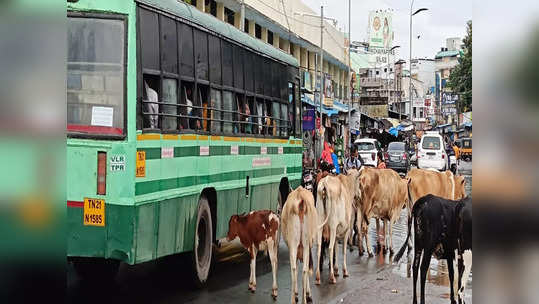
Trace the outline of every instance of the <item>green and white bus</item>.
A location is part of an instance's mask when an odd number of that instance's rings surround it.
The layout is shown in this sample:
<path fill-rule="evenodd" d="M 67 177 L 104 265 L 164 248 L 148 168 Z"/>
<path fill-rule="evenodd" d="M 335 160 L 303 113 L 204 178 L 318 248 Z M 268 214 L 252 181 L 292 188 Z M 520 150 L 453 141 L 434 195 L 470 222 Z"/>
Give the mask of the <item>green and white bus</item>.
<path fill-rule="evenodd" d="M 185 3 L 175 0 L 69 0 L 67 7 L 67 219 L 68 227 L 67 256 L 81 276 L 97 269 L 114 275 L 120 262 L 137 264 L 184 252 L 192 257 L 195 283 L 202 286 L 207 279 L 212 257 L 212 243 L 226 236 L 229 216 L 253 210 L 277 209 L 280 185 L 300 185 L 302 152 L 298 62 L 295 58 Z"/>

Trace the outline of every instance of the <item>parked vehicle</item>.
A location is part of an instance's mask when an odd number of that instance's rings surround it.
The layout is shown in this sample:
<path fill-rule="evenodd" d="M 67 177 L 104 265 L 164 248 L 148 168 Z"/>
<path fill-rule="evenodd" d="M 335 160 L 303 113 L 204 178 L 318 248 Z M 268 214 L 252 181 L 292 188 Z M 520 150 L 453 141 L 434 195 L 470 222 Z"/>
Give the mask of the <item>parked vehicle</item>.
<path fill-rule="evenodd" d="M 451 150 L 448 155 L 449 157 L 449 169 L 454 173 L 452 174 L 456 174 L 458 169 L 458 161 L 454 151 L 452 150 Z"/>
<path fill-rule="evenodd" d="M 462 138 L 461 141 L 460 154 L 460 158 L 467 161 L 471 161 L 472 159 L 472 138 Z"/>
<path fill-rule="evenodd" d="M 417 165 L 417 152 L 414 146 L 412 145 L 413 146 L 409 146 L 408 151 L 410 165 Z"/>
<path fill-rule="evenodd" d="M 424 169 L 432 168 L 437 170 L 444 171 L 447 169 L 447 155 L 444 144 L 442 136 L 436 131 L 426 131 L 422 137 L 418 149 L 418 153 L 417 160 L 419 168 Z"/>
<path fill-rule="evenodd" d="M 388 146 L 387 152 L 385 154 L 386 164 L 387 168 L 393 169 L 398 172 L 402 172 L 407 173 L 409 169 L 410 165 L 409 160 L 408 149 L 407 145 L 403 142 L 391 142 Z"/>
<path fill-rule="evenodd" d="M 356 145 L 359 154 L 363 161 L 363 165 L 375 167 L 378 165 L 378 156 L 382 151 L 381 146 L 377 139 L 367 138 L 357 139 L 354 143 Z"/>

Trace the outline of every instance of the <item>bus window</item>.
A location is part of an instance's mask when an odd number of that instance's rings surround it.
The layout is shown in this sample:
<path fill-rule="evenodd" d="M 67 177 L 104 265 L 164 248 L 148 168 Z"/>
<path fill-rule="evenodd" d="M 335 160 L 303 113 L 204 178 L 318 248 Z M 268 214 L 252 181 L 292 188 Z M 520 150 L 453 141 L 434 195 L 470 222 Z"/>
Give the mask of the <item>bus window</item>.
<path fill-rule="evenodd" d="M 233 97 L 233 93 L 229 91 L 224 91 L 223 94 L 223 121 L 224 119 L 223 127 L 223 132 L 229 134 L 233 133 L 233 122 L 234 116 L 232 112 L 236 110 L 235 107 L 235 102 Z"/>
<path fill-rule="evenodd" d="M 281 136 L 283 136 L 287 137 L 289 133 L 290 120 L 289 117 L 287 117 L 289 113 L 288 110 L 289 106 L 283 103 L 284 104 L 281 104 Z"/>
<path fill-rule="evenodd" d="M 193 92 L 194 86 L 191 82 L 182 81 L 182 100 L 181 104 L 184 105 L 180 107 L 180 112 L 182 116 L 186 116 L 180 119 L 181 123 L 180 125 L 181 129 L 186 130 L 195 130 L 197 126 L 197 121 L 199 126 L 200 124 L 197 119 L 193 118 L 197 113 L 193 107 L 194 106 L 193 99 L 194 101 L 194 96 Z"/>
<path fill-rule="evenodd" d="M 173 131 L 177 130 L 178 121 L 176 116 L 177 114 L 177 79 L 163 79 L 163 102 L 166 103 L 172 104 L 171 106 L 167 105 L 162 105 L 162 110 L 163 114 L 171 114 L 169 115 L 163 115 L 161 119 L 162 125 L 162 130 Z"/>
<path fill-rule="evenodd" d="M 198 98 L 198 104 L 201 104 L 202 108 L 199 112 L 200 113 L 201 111 L 201 117 L 203 118 L 202 123 L 202 130 L 208 132 L 209 132 L 210 128 L 209 115 L 208 107 L 209 99 L 209 86 L 205 85 L 198 84 L 198 91 L 199 89 Z"/>
<path fill-rule="evenodd" d="M 159 82 L 159 77 L 152 75 L 147 75 L 145 74 L 143 78 L 144 85 L 143 90 L 143 97 L 142 102 L 144 129 L 158 129 L 159 127 L 158 121 L 159 105 L 159 91 L 160 87 Z"/>
<path fill-rule="evenodd" d="M 257 133 L 255 134 L 259 134 L 262 135 L 266 133 L 264 133 L 265 117 L 265 108 L 263 100 L 257 100 L 256 104 L 257 104 L 256 110 L 257 120 Z"/>
<path fill-rule="evenodd" d="M 180 48 L 181 52 L 181 75 L 192 77 L 194 77 L 194 65 L 193 34 L 192 27 L 186 24 L 181 24 L 181 32 L 180 36 L 181 46 Z"/>
<path fill-rule="evenodd" d="M 244 95 L 240 94 L 235 94 L 236 100 L 236 113 L 234 113 L 234 122 L 235 120 L 234 127 L 234 133 L 244 133 L 244 129 L 241 127 L 244 127 L 244 124 L 242 123 L 242 119 L 244 111 Z"/>
<path fill-rule="evenodd" d="M 281 125 L 280 116 L 280 103 L 276 102 L 273 102 L 272 105 L 272 111 L 273 131 L 273 136 L 280 136 L 280 129 Z"/>
<path fill-rule="evenodd" d="M 195 29 L 194 34 L 195 32 L 195 47 L 196 69 L 196 75 L 198 79 L 208 80 L 208 44 L 207 35 L 205 32 Z"/>
<path fill-rule="evenodd" d="M 124 21 L 112 19 L 82 18 L 69 16 L 68 20 L 67 33 L 67 76 L 70 80 L 67 85 L 67 129 L 68 133 L 111 135 L 124 135 L 124 103 L 124 92 L 125 34 Z"/>
<path fill-rule="evenodd" d="M 255 129 L 255 125 L 254 125 L 256 122 L 253 116 L 254 115 L 255 115 L 256 110 L 254 104 L 254 97 L 247 97 L 246 108 L 247 122 L 248 122 L 247 126 L 247 130 L 246 133 L 251 134 L 255 134 L 256 130 Z"/>
<path fill-rule="evenodd" d="M 222 120 L 222 112 L 219 110 L 222 108 L 221 95 L 221 91 L 212 88 L 211 93 L 211 107 L 214 109 L 218 109 L 216 110 L 212 110 L 211 113 L 211 120 L 212 118 L 211 127 L 211 133 L 213 134 L 220 133 L 222 130 L 222 124 L 220 120 Z"/>
<path fill-rule="evenodd" d="M 161 43 L 162 47 L 161 52 L 161 66 L 163 71 L 175 74 L 178 74 L 178 59 L 177 42 L 176 23 L 173 19 L 162 16 L 160 16 L 161 34 Z"/>

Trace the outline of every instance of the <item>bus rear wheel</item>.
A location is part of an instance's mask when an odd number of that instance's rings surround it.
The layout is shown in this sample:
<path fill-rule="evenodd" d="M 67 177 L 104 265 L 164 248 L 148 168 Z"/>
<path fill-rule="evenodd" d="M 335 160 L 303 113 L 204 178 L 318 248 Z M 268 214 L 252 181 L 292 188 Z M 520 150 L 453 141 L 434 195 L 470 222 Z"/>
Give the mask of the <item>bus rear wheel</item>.
<path fill-rule="evenodd" d="M 212 260 L 212 243 L 213 237 L 211 212 L 208 201 L 205 197 L 202 196 L 199 201 L 195 231 L 193 251 L 191 253 L 191 260 L 193 271 L 193 282 L 196 288 L 202 288 L 206 283 L 209 276 Z"/>

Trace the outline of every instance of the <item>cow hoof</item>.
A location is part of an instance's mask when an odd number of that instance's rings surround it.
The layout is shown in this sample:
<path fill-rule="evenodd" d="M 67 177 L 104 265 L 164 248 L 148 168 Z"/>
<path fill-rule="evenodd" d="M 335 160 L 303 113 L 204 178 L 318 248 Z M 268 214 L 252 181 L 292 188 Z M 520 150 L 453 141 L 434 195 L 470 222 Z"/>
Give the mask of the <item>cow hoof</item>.
<path fill-rule="evenodd" d="M 272 292 L 272 297 L 274 301 L 277 299 L 277 295 L 278 295 L 277 289 L 273 289 Z"/>
<path fill-rule="evenodd" d="M 336 280 L 333 276 L 333 278 L 330 278 L 330 284 L 336 284 Z"/>
<path fill-rule="evenodd" d="M 390 252 L 390 256 L 393 256 L 394 254 L 394 252 L 393 248 L 390 248 L 389 250 Z"/>
<path fill-rule="evenodd" d="M 383 250 L 382 250 L 384 255 L 387 254 L 387 250 L 388 252 L 387 248 L 384 247 Z"/>
<path fill-rule="evenodd" d="M 370 252 L 368 253 L 369 257 L 373 257 L 374 256 L 372 252 Z"/>
<path fill-rule="evenodd" d="M 321 283 L 319 278 L 315 280 L 315 285 L 320 285 Z"/>
<path fill-rule="evenodd" d="M 306 300 L 307 303 L 312 303 L 313 301 L 311 296 L 309 295 L 307 295 Z"/>
<path fill-rule="evenodd" d="M 364 251 L 360 250 L 359 249 L 359 254 L 358 252 L 359 256 L 363 256 L 364 255 Z"/>
<path fill-rule="evenodd" d="M 349 275 L 347 271 L 343 273 L 343 278 L 345 278 L 349 277 Z"/>
<path fill-rule="evenodd" d="M 295 293 L 295 303 L 298 303 L 298 293 Z"/>

